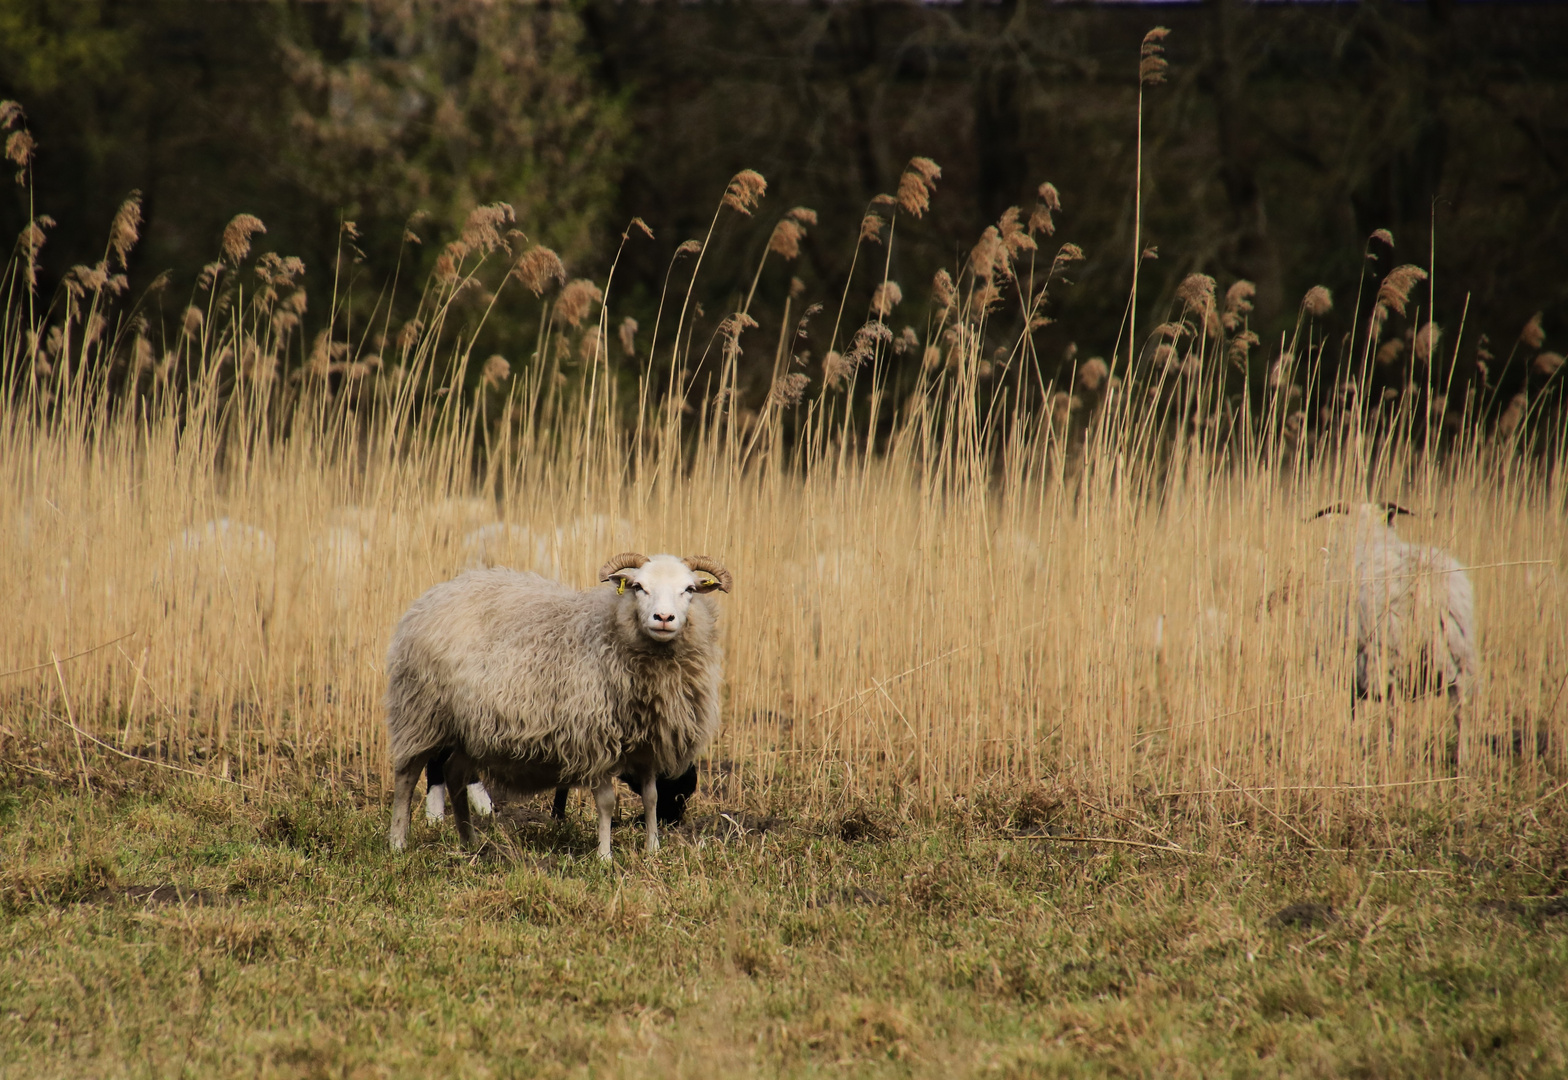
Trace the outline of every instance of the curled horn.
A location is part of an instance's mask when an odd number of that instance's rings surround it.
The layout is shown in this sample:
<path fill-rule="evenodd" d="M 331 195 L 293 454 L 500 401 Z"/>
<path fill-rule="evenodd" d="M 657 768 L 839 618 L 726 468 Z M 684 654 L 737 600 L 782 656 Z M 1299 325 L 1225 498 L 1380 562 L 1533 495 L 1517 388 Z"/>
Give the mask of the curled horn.
<path fill-rule="evenodd" d="M 727 593 L 731 590 L 732 577 L 729 571 L 714 559 L 706 556 L 689 556 L 682 561 L 694 572 L 702 571 L 712 575 L 718 580 L 718 588 Z"/>
<path fill-rule="evenodd" d="M 1336 513 L 1343 514 L 1349 514 L 1352 508 L 1347 504 L 1342 502 L 1338 502 L 1329 505 L 1318 511 L 1306 520 L 1313 520 Z"/>
<path fill-rule="evenodd" d="M 1399 514 L 1414 516 L 1414 512 L 1396 503 L 1390 501 L 1386 501 L 1379 504 L 1386 516 L 1386 523 L 1391 524 L 1394 517 Z"/>
<path fill-rule="evenodd" d="M 599 572 L 599 581 L 604 582 L 611 581 L 621 570 L 629 568 L 635 569 L 644 566 L 648 561 L 648 557 L 642 554 L 634 552 L 623 552 L 609 559 L 601 568 Z"/>

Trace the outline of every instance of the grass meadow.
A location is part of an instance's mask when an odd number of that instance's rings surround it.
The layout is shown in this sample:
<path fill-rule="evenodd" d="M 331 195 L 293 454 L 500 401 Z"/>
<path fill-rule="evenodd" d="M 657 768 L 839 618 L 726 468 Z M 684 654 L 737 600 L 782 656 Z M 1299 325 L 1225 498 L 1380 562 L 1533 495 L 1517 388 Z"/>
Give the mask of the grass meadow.
<path fill-rule="evenodd" d="M 6 272 L 0 450 L 0 1018 L 7 1076 L 673 1075 L 1552 1076 L 1568 1071 L 1567 785 L 1561 756 L 1568 667 L 1568 487 L 1561 473 L 1560 359 L 1528 327 L 1515 351 L 1535 382 L 1499 410 L 1465 364 L 1463 315 L 1444 336 L 1421 306 L 1427 267 L 1374 260 L 1347 339 L 1326 330 L 1334 299 L 1308 292 L 1293 332 L 1270 346 L 1248 327 L 1252 287 L 1193 274 L 1162 314 L 1134 294 L 1114 349 L 1058 364 L 1035 355 L 1031 334 L 1082 252 L 1053 238 L 1062 196 L 1043 184 L 1034 210 L 1011 212 L 925 289 L 881 279 L 866 293 L 778 298 L 783 317 L 762 326 L 750 311 L 762 268 L 703 265 L 707 237 L 676 248 L 653 326 L 616 313 L 618 282 L 572 279 L 551 252 L 520 237 L 504 204 L 479 208 L 412 295 L 351 310 L 344 277 L 310 281 L 296 261 L 252 249 L 265 224 L 240 214 L 187 299 L 128 296 L 122 271 L 141 219 L 133 198 L 116 218 L 100 263 L 77 266 L 52 298 L 32 288 L 48 223 L 31 225 Z M 561 826 L 505 794 L 477 852 L 420 819 L 405 857 L 385 851 L 390 775 L 379 699 L 391 626 L 419 593 L 471 565 L 510 565 L 587 587 L 605 557 L 626 549 L 712 555 L 725 563 L 726 710 L 687 822 L 653 858 L 619 835 L 614 867 L 597 865 L 582 803 Z M 1352 703 L 1352 642 L 1328 611 L 1332 502 L 1399 501 L 1403 537 L 1454 551 L 1474 581 L 1482 674 L 1460 715 L 1440 698 Z M 747 171 L 726 187 L 714 226 L 757 228 L 759 260 L 791 260 L 813 212 L 766 210 L 764 179 Z M 920 158 L 865 213 L 856 258 L 889 267 L 900 222 L 928 213 L 941 171 Z M 531 328 L 506 359 L 473 344 L 498 310 Z M 705 316 L 690 283 L 709 273 L 735 277 L 733 310 Z"/>

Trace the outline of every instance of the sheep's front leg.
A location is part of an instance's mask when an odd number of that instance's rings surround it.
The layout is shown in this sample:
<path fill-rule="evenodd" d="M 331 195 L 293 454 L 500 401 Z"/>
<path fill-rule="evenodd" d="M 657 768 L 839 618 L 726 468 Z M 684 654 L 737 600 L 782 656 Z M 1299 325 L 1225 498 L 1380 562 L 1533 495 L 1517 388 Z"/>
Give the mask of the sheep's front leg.
<path fill-rule="evenodd" d="M 611 815 L 616 805 L 616 794 L 612 779 L 593 790 L 594 799 L 599 813 L 599 858 L 604 861 L 611 861 Z"/>
<path fill-rule="evenodd" d="M 656 853 L 659 849 L 659 843 L 656 810 L 658 798 L 656 776 L 651 772 L 643 781 L 641 792 L 645 811 L 646 841 L 646 850 L 648 854 Z"/>
<path fill-rule="evenodd" d="M 424 769 L 428 755 L 421 755 L 407 762 L 396 771 L 394 783 L 393 813 L 389 836 L 390 847 L 394 851 L 405 850 L 410 821 L 410 806 L 415 788 Z"/>

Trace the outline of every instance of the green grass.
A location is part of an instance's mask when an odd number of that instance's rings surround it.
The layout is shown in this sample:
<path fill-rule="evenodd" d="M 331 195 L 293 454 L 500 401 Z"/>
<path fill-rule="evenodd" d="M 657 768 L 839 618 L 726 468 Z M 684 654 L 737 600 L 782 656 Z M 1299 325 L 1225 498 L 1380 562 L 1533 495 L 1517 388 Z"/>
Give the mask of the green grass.
<path fill-rule="evenodd" d="M 780 804 L 730 816 L 768 829 L 743 834 L 707 800 L 693 802 L 696 824 L 646 858 L 635 825 L 616 830 L 616 865 L 600 866 L 581 803 L 565 827 L 519 820 L 514 807 L 477 855 L 457 849 L 452 831 L 417 824 L 407 855 L 386 852 L 386 805 L 319 784 L 249 802 L 240 789 L 129 764 L 97 763 L 92 796 L 34 773 L 0 772 L 0 1072 L 7 1076 L 695 1076 L 776 1075 L 1219 1076 L 1562 1076 L 1568 1069 L 1568 922 L 1544 899 L 1568 884 L 1564 794 L 1521 793 L 1514 811 L 1377 811 L 1332 840 L 1350 850 L 1319 851 L 1244 800 L 1180 817 L 1150 805 L 1115 808 L 1134 828 L 1065 792 L 999 795 L 919 823 L 887 813 L 804 821 Z M 1058 839 L 1085 833 L 1158 843 L 1144 828 L 1166 833 L 1191 854 Z M 1270 917 L 1297 900 L 1331 906 L 1334 922 L 1280 926 Z M 187 902 L 129 897 L 133 885 L 178 885 Z"/>

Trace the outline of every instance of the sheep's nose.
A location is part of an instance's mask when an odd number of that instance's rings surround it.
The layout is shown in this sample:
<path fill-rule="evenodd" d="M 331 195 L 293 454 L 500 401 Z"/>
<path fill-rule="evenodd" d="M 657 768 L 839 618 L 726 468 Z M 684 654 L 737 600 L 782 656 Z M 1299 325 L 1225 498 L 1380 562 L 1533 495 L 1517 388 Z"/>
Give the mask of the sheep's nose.
<path fill-rule="evenodd" d="M 660 614 L 656 613 L 652 615 L 653 622 L 661 624 L 673 624 L 676 617 L 672 614 Z"/>

